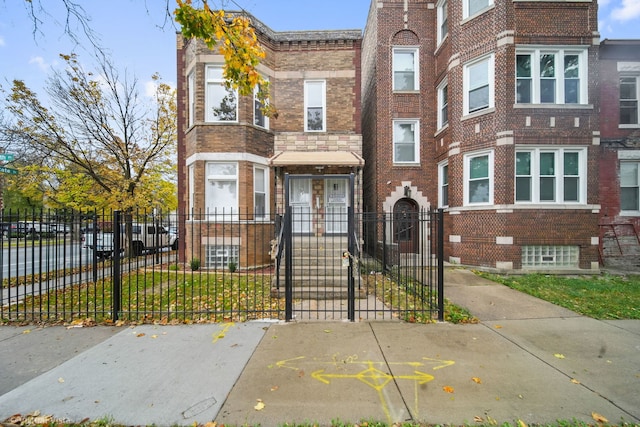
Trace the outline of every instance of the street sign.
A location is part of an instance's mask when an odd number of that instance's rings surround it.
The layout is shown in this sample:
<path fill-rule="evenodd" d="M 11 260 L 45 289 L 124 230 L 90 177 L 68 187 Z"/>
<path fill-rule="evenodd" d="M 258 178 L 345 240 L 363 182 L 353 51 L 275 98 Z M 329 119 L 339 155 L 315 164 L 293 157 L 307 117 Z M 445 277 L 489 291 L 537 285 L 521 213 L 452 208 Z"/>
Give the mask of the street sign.
<path fill-rule="evenodd" d="M 10 161 L 14 160 L 14 156 L 13 154 L 1 153 L 0 154 L 0 161 Z"/>
<path fill-rule="evenodd" d="M 18 174 L 18 170 L 4 167 L 0 167 L 0 173 L 5 173 L 9 174 L 16 175 Z"/>

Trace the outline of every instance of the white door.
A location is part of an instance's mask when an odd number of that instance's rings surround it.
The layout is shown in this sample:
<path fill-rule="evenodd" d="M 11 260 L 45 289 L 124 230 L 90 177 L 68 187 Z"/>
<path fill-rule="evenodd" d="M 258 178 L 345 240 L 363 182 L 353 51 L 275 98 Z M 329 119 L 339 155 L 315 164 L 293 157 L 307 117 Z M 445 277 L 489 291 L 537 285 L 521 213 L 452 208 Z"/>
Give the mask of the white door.
<path fill-rule="evenodd" d="M 290 205 L 292 208 L 292 232 L 298 234 L 311 232 L 311 209 L 312 211 L 311 183 L 311 179 L 290 179 Z"/>
<path fill-rule="evenodd" d="M 325 182 L 325 204 L 326 208 L 325 217 L 326 231 L 330 234 L 346 234 L 348 231 L 348 195 L 347 186 L 348 180 L 344 179 L 327 179 Z"/>

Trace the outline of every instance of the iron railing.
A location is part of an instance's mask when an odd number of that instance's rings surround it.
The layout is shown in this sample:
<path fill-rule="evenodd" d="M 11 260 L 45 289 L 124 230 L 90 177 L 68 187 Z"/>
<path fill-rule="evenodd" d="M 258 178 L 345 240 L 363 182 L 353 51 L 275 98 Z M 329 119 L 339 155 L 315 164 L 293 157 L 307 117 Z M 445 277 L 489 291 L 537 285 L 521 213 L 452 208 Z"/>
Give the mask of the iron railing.
<path fill-rule="evenodd" d="M 410 321 L 442 320 L 443 310 L 441 234 L 442 213 L 421 211 L 414 219 L 417 240 L 411 248 L 405 247 L 390 215 L 352 213 L 352 236 L 339 233 L 314 235 L 294 233 L 284 214 L 260 216 L 225 212 L 178 214 L 143 212 L 86 212 L 48 211 L 14 212 L 6 210 L 0 215 L 3 231 L 0 246 L 0 322 L 154 322 L 167 323 L 233 321 L 267 318 L 289 320 L 324 319 L 404 319 Z M 148 233 L 143 248 L 136 245 L 141 229 Z M 177 243 L 170 239 L 178 232 Z M 321 220 L 309 215 L 311 221 Z"/>

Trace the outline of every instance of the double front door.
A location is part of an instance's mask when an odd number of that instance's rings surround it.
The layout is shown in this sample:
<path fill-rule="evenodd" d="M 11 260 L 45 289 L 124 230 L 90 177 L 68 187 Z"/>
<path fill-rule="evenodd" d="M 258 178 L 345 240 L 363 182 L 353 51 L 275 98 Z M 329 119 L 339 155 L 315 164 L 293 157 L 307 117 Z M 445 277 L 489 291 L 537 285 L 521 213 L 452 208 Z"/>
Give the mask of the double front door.
<path fill-rule="evenodd" d="M 290 179 L 290 204 L 292 208 L 292 232 L 298 234 L 311 234 L 315 225 L 324 225 L 324 231 L 328 234 L 346 234 L 348 230 L 348 179 L 322 179 L 323 185 L 323 191 L 314 196 L 312 190 L 312 179 L 308 178 Z"/>

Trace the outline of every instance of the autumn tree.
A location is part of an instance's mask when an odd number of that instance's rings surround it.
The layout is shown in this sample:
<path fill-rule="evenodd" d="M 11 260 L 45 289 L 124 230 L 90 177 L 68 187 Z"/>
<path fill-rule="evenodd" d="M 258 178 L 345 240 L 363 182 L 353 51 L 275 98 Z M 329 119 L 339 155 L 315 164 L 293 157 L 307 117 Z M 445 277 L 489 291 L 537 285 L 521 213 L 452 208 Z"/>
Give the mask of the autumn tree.
<path fill-rule="evenodd" d="M 225 64 L 223 70 L 225 79 L 229 87 L 237 89 L 240 95 L 252 95 L 255 87 L 259 88 L 257 95 L 263 107 L 263 113 L 268 116 L 278 117 L 274 104 L 269 103 L 269 82 L 258 72 L 257 68 L 261 60 L 265 57 L 265 53 L 258 41 L 256 34 L 249 18 L 241 14 L 230 14 L 222 10 L 217 10 L 210 8 L 206 0 L 201 0 L 202 8 L 194 7 L 191 0 L 176 0 L 178 6 L 174 12 L 176 21 L 181 25 L 181 33 L 187 38 L 196 38 L 202 40 L 209 49 L 216 50 L 224 56 Z"/>
<path fill-rule="evenodd" d="M 34 160 L 21 170 L 20 184 L 25 192 L 41 192 L 49 206 L 79 209 L 94 208 L 111 208 L 126 211 L 156 207 L 169 210 L 175 209 L 177 204 L 175 185 L 175 152 L 177 130 L 175 92 L 157 76 L 153 77 L 157 89 L 152 100 L 140 95 L 137 79 L 126 73 L 122 76 L 106 56 L 97 54 L 97 71 L 86 71 L 81 65 L 76 55 L 60 55 L 67 64 L 63 71 L 54 71 L 47 81 L 46 88 L 50 106 L 45 106 L 40 99 L 23 81 L 15 80 L 6 98 L 6 109 L 13 117 L 10 126 L 3 129 L 4 138 L 11 142 L 12 150 L 23 152 L 25 157 Z"/>
<path fill-rule="evenodd" d="M 192 0 L 175 0 L 177 7 L 172 11 L 176 22 L 180 24 L 182 34 L 187 38 L 199 38 L 211 49 L 217 49 L 225 58 L 224 76 L 229 86 L 238 90 L 241 95 L 252 95 L 255 87 L 259 89 L 257 95 L 263 106 L 263 114 L 277 118 L 277 111 L 274 105 L 269 102 L 269 85 L 267 80 L 258 73 L 257 67 L 265 54 L 258 42 L 255 32 L 248 17 L 241 14 L 230 15 L 222 9 L 227 2 L 222 0 L 219 8 L 211 8 L 207 0 L 197 0 L 198 7 L 194 7 Z M 99 37 L 92 31 L 89 16 L 78 0 L 23 0 L 23 5 L 33 24 L 34 35 L 38 33 L 41 24 L 52 9 L 61 8 L 66 11 L 66 18 L 64 22 L 64 31 L 72 39 L 79 42 L 81 38 L 87 39 L 95 48 L 100 49 Z M 165 17 L 170 18 L 173 0 L 165 0 L 161 2 L 153 2 L 153 7 L 162 7 L 165 11 Z M 168 27 L 169 20 L 165 20 L 161 27 Z"/>

